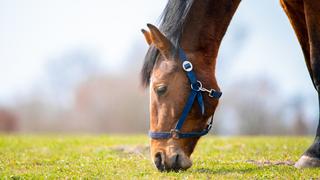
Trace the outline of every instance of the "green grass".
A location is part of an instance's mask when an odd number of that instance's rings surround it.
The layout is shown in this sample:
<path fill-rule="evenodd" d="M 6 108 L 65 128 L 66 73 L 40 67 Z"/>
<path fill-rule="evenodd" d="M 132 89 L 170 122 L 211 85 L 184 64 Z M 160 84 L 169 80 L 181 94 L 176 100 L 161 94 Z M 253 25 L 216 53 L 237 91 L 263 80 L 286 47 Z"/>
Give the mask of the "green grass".
<path fill-rule="evenodd" d="M 149 141 L 146 136 L 77 136 L 29 135 L 0 135 L 0 179 L 18 179 L 22 178 L 49 179 L 61 178 L 63 179 L 75 177 L 105 179 L 206 179 L 210 178 L 215 179 L 237 179 L 241 178 L 260 179 L 268 179 L 272 178 L 281 179 L 295 179 L 302 178 L 307 179 L 320 177 L 320 169 L 304 169 L 300 170 L 296 169 L 292 166 L 286 164 L 295 162 L 312 141 L 312 137 L 214 137 L 210 136 L 202 138 L 192 157 L 194 165 L 189 170 L 182 172 L 170 172 L 160 173 L 153 167 L 145 147 L 147 146 Z M 282 161 L 286 163 L 281 165 Z"/>

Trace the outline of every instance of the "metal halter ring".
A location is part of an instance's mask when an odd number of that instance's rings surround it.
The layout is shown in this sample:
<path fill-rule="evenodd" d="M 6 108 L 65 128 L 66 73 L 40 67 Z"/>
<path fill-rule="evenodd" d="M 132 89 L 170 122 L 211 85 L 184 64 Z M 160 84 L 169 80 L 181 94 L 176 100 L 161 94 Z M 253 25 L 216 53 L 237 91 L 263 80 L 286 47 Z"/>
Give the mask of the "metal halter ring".
<path fill-rule="evenodd" d="M 173 139 L 179 139 L 179 137 L 180 131 L 176 129 L 172 129 L 170 130 L 171 136 Z"/>
<path fill-rule="evenodd" d="M 182 65 L 183 69 L 187 72 L 188 72 L 192 71 L 193 67 L 192 63 L 189 61 L 184 61 Z"/>
<path fill-rule="evenodd" d="M 198 80 L 197 79 L 197 83 L 193 84 L 191 84 L 191 89 L 195 91 L 199 91 L 202 90 L 202 83 Z"/>

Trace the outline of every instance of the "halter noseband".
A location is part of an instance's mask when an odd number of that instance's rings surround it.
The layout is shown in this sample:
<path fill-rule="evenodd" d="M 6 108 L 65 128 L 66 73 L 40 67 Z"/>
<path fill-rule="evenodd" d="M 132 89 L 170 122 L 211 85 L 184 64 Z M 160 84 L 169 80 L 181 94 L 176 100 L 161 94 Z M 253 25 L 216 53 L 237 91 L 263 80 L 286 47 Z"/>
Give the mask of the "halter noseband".
<path fill-rule="evenodd" d="M 173 138 L 177 139 L 182 138 L 189 138 L 200 137 L 206 135 L 210 130 L 212 126 L 213 121 L 213 117 L 212 116 L 209 123 L 208 123 L 206 128 L 201 131 L 191 132 L 184 133 L 180 132 L 182 126 L 186 119 L 188 114 L 190 111 L 193 104 L 196 99 L 201 109 L 202 116 L 203 114 L 204 116 L 205 106 L 204 108 L 204 103 L 202 95 L 202 91 L 208 93 L 209 97 L 213 98 L 218 99 L 221 97 L 222 93 L 213 89 L 207 89 L 203 87 L 201 81 L 197 80 L 196 76 L 193 70 L 193 66 L 191 62 L 189 61 L 188 60 L 186 55 L 184 51 L 180 48 L 179 49 L 179 59 L 181 60 L 183 69 L 186 73 L 190 83 L 191 89 L 191 91 L 182 113 L 174 129 L 173 130 L 172 128 L 170 132 L 157 132 L 149 131 L 149 136 L 153 139 L 166 139 Z"/>

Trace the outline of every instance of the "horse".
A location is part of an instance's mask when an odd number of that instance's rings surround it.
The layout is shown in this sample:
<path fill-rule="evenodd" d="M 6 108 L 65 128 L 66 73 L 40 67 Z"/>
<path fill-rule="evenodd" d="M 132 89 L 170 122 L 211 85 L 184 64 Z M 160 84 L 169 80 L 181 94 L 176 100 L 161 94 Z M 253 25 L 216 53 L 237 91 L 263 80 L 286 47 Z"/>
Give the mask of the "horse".
<path fill-rule="evenodd" d="M 150 128 L 151 146 L 150 151 L 152 160 L 158 171 L 171 171 L 186 170 L 192 166 L 191 155 L 200 137 L 208 133 L 211 127 L 213 118 L 221 93 L 215 76 L 216 62 L 219 47 L 232 18 L 242 0 L 169 0 L 161 16 L 159 28 L 151 24 L 147 24 L 148 30 L 141 29 L 149 46 L 141 72 L 141 82 L 145 89 L 149 87 L 150 97 Z M 281 5 L 289 20 L 295 32 L 302 49 L 307 68 L 314 86 L 320 98 L 320 0 L 280 0 Z M 319 124 L 313 144 L 306 150 L 295 164 L 296 168 L 320 167 L 320 128 Z"/>

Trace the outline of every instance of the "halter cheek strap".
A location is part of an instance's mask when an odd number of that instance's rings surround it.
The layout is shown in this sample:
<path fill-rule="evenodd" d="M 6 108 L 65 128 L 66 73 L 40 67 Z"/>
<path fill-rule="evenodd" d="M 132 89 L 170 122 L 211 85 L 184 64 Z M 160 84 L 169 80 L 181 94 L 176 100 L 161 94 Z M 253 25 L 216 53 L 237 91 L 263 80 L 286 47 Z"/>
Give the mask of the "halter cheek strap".
<path fill-rule="evenodd" d="M 188 60 L 186 55 L 184 51 L 180 48 L 179 49 L 179 59 L 181 60 L 183 69 L 186 73 L 190 83 L 191 91 L 188 98 L 181 115 L 174 129 L 173 129 L 169 132 L 157 132 L 149 131 L 149 136 L 154 139 L 162 139 L 177 138 L 175 139 L 184 138 L 189 138 L 200 137 L 206 135 L 210 130 L 212 126 L 213 121 L 213 117 L 211 117 L 210 121 L 206 128 L 202 131 L 182 133 L 180 131 L 187 117 L 187 116 L 191 109 L 193 104 L 194 104 L 194 101 L 197 101 L 201 110 L 202 115 L 204 115 L 205 111 L 204 103 L 203 99 L 202 92 L 204 92 L 208 93 L 209 97 L 213 98 L 218 99 L 221 97 L 222 93 L 213 89 L 207 89 L 203 87 L 201 81 L 197 80 L 196 76 L 193 70 L 193 66 L 191 62 L 189 61 Z"/>

